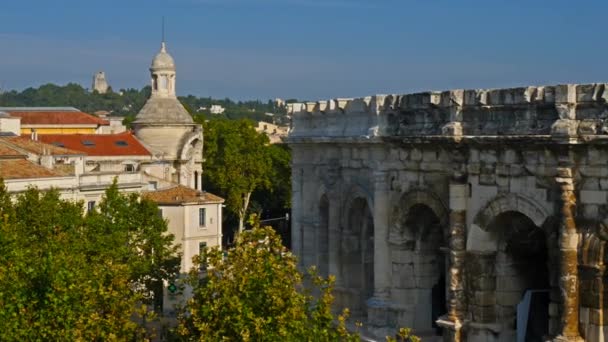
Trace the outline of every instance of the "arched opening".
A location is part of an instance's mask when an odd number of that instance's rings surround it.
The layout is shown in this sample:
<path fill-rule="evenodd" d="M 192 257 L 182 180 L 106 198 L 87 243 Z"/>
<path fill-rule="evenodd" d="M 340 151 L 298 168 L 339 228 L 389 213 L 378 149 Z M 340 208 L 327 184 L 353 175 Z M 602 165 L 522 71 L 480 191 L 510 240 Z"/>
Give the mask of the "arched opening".
<path fill-rule="evenodd" d="M 350 309 L 353 316 L 363 317 L 367 317 L 366 306 L 366 301 L 373 296 L 374 274 L 373 263 L 374 265 L 374 236 L 373 217 L 366 200 L 362 198 L 357 198 L 352 203 L 349 209 L 346 224 L 343 231 L 340 249 L 339 263 L 341 267 L 340 276 L 342 285 L 344 290 L 343 297 L 339 304 Z"/>
<path fill-rule="evenodd" d="M 497 322 L 505 322 L 507 330 L 508 338 L 516 339 L 518 334 L 529 342 L 544 341 L 543 337 L 549 333 L 549 313 L 550 291 L 549 256 L 545 232 L 528 217 L 521 213 L 513 211 L 508 211 L 499 215 L 492 220 L 489 226 L 493 230 L 497 232 L 498 246 L 495 263 L 496 289 L 495 297 L 496 299 L 495 314 Z"/>
<path fill-rule="evenodd" d="M 398 309 L 397 326 L 408 326 L 413 328 L 417 334 L 426 336 L 441 334 L 441 329 L 436 325 L 435 321 L 447 312 L 446 301 L 446 271 L 445 256 L 441 250 L 445 240 L 439 217 L 429 206 L 422 204 L 416 204 L 408 208 L 400 208 L 390 232 L 389 239 L 391 251 L 392 273 L 392 287 L 391 291 L 392 299 Z"/>
<path fill-rule="evenodd" d="M 320 201 L 319 208 L 319 222 L 317 234 L 317 265 L 319 274 L 325 277 L 329 275 L 329 231 L 328 233 L 329 225 L 329 203 L 327 196 L 323 195 Z"/>

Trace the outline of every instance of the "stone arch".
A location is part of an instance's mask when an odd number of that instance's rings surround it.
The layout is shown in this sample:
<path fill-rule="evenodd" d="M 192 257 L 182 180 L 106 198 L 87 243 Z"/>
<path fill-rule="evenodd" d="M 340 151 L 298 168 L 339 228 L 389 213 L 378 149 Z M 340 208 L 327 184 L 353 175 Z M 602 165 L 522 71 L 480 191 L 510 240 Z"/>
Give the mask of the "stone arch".
<path fill-rule="evenodd" d="M 489 224 L 502 213 L 511 212 L 518 212 L 528 217 L 537 227 L 542 227 L 544 222 L 550 217 L 550 213 L 543 206 L 536 203 L 535 201 L 518 194 L 508 194 L 504 195 L 501 195 L 488 202 L 478 213 L 472 222 L 484 231 L 488 232 L 490 229 Z"/>
<path fill-rule="evenodd" d="M 365 200 L 369 206 L 370 210 L 373 210 L 374 204 L 373 198 L 373 194 L 364 187 L 358 184 L 353 184 L 344 188 L 347 190 L 343 192 L 343 202 L 342 202 L 344 210 L 341 210 L 341 225 L 343 229 L 348 222 L 348 212 L 352 205 L 354 201 L 361 198 Z M 323 185 L 321 189 L 326 189 Z"/>
<path fill-rule="evenodd" d="M 392 216 L 391 219 L 395 219 L 396 211 L 407 211 L 416 205 L 424 205 L 431 209 L 438 218 L 442 226 L 447 226 L 449 219 L 449 211 L 447 207 L 439 197 L 434 193 L 428 190 L 422 189 L 414 189 L 400 195 L 397 201 L 393 206 Z"/>
<path fill-rule="evenodd" d="M 184 161 L 188 160 L 192 157 L 199 159 L 199 157 L 202 157 L 202 153 L 203 143 L 200 136 L 197 134 L 193 135 L 186 140 L 182 146 L 180 155 L 180 159 Z"/>
<path fill-rule="evenodd" d="M 423 189 L 414 189 L 399 196 L 393 207 L 391 214 L 389 234 L 388 238 L 391 258 L 391 301 L 396 304 L 398 326 L 409 326 L 420 332 L 430 333 L 433 329 L 439 332 L 435 322 L 440 316 L 447 313 L 446 302 L 446 257 L 441 248 L 445 246 L 447 238 L 448 210 L 440 198 L 430 191 Z"/>
<path fill-rule="evenodd" d="M 351 308 L 354 317 L 366 317 L 366 301 L 373 296 L 374 280 L 374 227 L 372 207 L 366 195 L 359 187 L 353 187 L 350 191 L 344 206 L 343 223 L 340 232 L 340 239 L 338 249 L 338 268 L 336 294 L 336 302 L 338 306 Z"/>
<path fill-rule="evenodd" d="M 470 291 L 480 294 L 479 298 L 475 297 L 469 304 L 472 309 L 474 323 L 488 323 L 503 322 L 504 328 L 500 333 L 500 338 L 506 340 L 514 340 L 516 331 L 516 307 L 527 296 L 532 298 L 528 308 L 530 314 L 527 326 L 526 340 L 535 340 L 548 333 L 551 326 L 550 322 L 555 321 L 555 317 L 551 317 L 550 305 L 559 305 L 550 299 L 559 296 L 554 294 L 559 290 L 554 285 L 555 271 L 558 267 L 558 259 L 554 254 L 557 247 L 555 221 L 549 210 L 533 200 L 517 194 L 499 195 L 486 204 L 475 216 L 468 236 L 467 249 L 472 256 L 466 266 L 471 278 Z M 486 279 L 490 286 L 485 285 L 479 279 Z M 488 248 L 479 248 L 484 245 L 492 245 Z M 489 302 L 481 299 L 492 298 Z"/>

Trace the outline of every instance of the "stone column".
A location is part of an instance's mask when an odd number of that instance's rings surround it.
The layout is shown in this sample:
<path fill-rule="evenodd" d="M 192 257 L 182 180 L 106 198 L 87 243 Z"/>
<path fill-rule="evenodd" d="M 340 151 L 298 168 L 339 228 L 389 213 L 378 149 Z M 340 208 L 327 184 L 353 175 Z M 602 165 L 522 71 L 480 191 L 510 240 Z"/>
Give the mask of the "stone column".
<path fill-rule="evenodd" d="M 389 191 L 386 171 L 376 171 L 374 174 L 374 202 L 373 211 L 374 233 L 374 293 L 373 297 L 367 301 L 368 315 L 368 326 L 371 331 L 379 336 L 383 335 L 390 334 L 390 324 L 389 309 L 390 291 L 392 271 L 390 255 L 390 250 L 388 244 L 389 212 Z"/>
<path fill-rule="evenodd" d="M 328 194 L 329 203 L 328 242 L 329 247 L 328 250 L 328 274 L 336 276 L 336 286 L 341 286 L 342 280 L 339 271 L 339 259 L 341 231 L 340 216 L 341 205 L 339 196 L 332 193 Z"/>
<path fill-rule="evenodd" d="M 559 271 L 559 284 L 561 296 L 562 307 L 560 320 L 561 330 L 559 335 L 554 341 L 580 341 L 584 340 L 580 336 L 578 324 L 579 317 L 578 268 L 578 235 L 574 218 L 576 201 L 572 176 L 572 169 L 568 167 L 560 167 L 558 170 L 558 176 L 555 181 L 560 185 L 562 206 L 561 207 L 559 233 L 560 266 Z"/>
<path fill-rule="evenodd" d="M 449 283 L 448 292 L 448 319 L 454 324 L 449 328 L 453 342 L 461 342 L 461 329 L 466 309 L 464 286 L 464 277 L 466 246 L 466 209 L 468 193 L 468 185 L 465 183 L 452 181 L 449 188 L 450 205 L 449 240 L 450 257 L 449 264 L 450 265 L 448 278 Z"/>
<path fill-rule="evenodd" d="M 374 298 L 379 299 L 387 299 L 390 294 L 391 277 L 390 250 L 388 244 L 389 214 L 389 199 L 387 175 L 386 171 L 378 171 L 374 173 L 374 206 L 373 210 L 374 232 Z"/>
<path fill-rule="evenodd" d="M 303 208 L 302 205 L 302 189 L 303 183 L 302 170 L 296 165 L 292 165 L 292 202 L 291 233 L 291 249 L 293 254 L 298 257 L 298 265 L 302 266 L 302 228 L 302 224 L 301 220 Z"/>

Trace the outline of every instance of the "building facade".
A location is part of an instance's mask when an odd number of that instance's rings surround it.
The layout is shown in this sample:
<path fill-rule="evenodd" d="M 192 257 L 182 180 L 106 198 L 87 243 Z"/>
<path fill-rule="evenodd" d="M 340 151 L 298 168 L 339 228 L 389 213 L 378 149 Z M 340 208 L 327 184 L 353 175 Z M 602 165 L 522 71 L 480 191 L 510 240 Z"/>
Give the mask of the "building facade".
<path fill-rule="evenodd" d="M 202 126 L 194 123 L 192 117 L 178 100 L 175 92 L 176 80 L 176 68 L 174 60 L 167 51 L 165 42 L 162 42 L 160 51 L 154 58 L 150 67 L 152 90 L 151 96 L 137 115 L 133 123 L 135 135 L 147 146 L 157 160 L 163 161 L 163 165 L 159 167 L 149 166 L 147 174 L 164 180 L 193 188 L 198 190 L 202 190 L 202 149 L 203 139 Z"/>
<path fill-rule="evenodd" d="M 456 90 L 293 104 L 293 126 L 288 140 L 293 152 L 292 247 L 302 266 L 317 265 L 322 274 L 336 274 L 336 301 L 364 319 L 370 331 L 382 336 L 406 325 L 422 336 L 443 335 L 444 341 L 605 341 L 608 337 L 607 279 L 605 246 L 608 239 L 608 121 L 608 88 L 604 83 L 486 90 Z"/>

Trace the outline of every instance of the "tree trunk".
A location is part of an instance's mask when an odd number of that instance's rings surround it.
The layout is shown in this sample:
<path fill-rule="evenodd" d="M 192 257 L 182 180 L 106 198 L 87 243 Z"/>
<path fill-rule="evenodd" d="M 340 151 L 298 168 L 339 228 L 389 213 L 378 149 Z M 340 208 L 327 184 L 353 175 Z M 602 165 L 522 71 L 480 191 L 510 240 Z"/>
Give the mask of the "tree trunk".
<path fill-rule="evenodd" d="M 248 207 L 250 201 L 250 197 L 252 193 L 253 192 L 249 192 L 247 193 L 246 193 L 243 199 L 243 206 L 239 212 L 239 223 L 238 232 L 241 233 L 244 229 L 244 220 Z"/>

